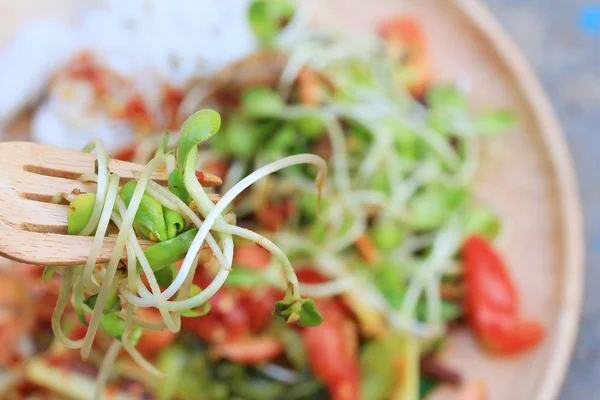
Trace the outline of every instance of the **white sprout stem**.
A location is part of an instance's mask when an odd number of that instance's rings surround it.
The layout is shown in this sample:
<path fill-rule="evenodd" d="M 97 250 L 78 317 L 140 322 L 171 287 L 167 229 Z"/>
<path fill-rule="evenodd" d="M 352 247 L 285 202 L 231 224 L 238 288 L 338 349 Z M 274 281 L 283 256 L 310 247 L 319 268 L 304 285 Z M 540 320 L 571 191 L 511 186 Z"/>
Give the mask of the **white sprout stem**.
<path fill-rule="evenodd" d="M 356 286 L 356 278 L 349 276 L 327 282 L 318 284 L 300 284 L 300 289 L 303 295 L 314 298 L 331 297 L 343 294 L 352 291 Z"/>
<path fill-rule="evenodd" d="M 74 341 L 68 338 L 63 332 L 61 320 L 69 299 L 69 297 L 75 271 L 71 268 L 64 268 L 60 270 L 63 277 L 60 290 L 56 305 L 51 317 L 51 322 L 52 328 L 57 340 L 67 348 L 76 349 L 81 348 L 83 341 L 81 340 Z"/>
<path fill-rule="evenodd" d="M 151 287 L 152 293 L 156 307 L 157 307 L 168 329 L 174 332 L 178 332 L 180 328 L 171 317 L 166 306 L 166 300 L 162 295 L 160 288 L 150 265 L 133 231 L 131 231 L 128 244 L 132 249 Z M 125 211 L 125 204 L 122 199 L 118 199 L 117 205 L 121 211 Z M 113 219 L 115 223 L 121 229 L 122 222 L 116 215 Z M 126 295 L 127 291 L 123 294 Z"/>
<path fill-rule="evenodd" d="M 292 290 L 295 300 L 300 300 L 300 291 L 299 282 L 292 265 L 290 261 L 283 251 L 274 243 L 265 237 L 253 231 L 237 226 L 226 224 L 216 224 L 213 228 L 216 231 L 238 236 L 253 242 L 259 245 L 265 249 L 282 265 L 287 283 L 294 289 Z"/>
<path fill-rule="evenodd" d="M 93 274 L 99 254 L 100 254 L 102 242 L 104 241 L 105 236 L 110 220 L 115 201 L 118 195 L 119 177 L 116 175 L 112 175 L 109 180 L 109 185 L 101 215 L 97 226 L 97 230 L 93 240 L 92 247 L 83 271 L 83 282 L 85 287 L 89 290 L 96 292 L 100 289 L 100 285 L 94 281 Z"/>
<path fill-rule="evenodd" d="M 83 236 L 88 236 L 93 232 L 97 225 L 105 202 L 110 172 L 108 166 L 108 156 L 100 139 L 95 139 L 94 141 L 86 146 L 83 151 L 86 152 L 91 152 L 94 148 L 96 149 L 98 165 L 98 181 L 96 199 L 91 218 L 83 229 L 79 234 Z"/>
<path fill-rule="evenodd" d="M 96 379 L 96 386 L 94 396 L 94 400 L 101 400 L 105 391 L 105 386 L 109 376 L 111 369 L 114 365 L 121 349 L 121 343 L 116 339 L 112 341 L 112 342 L 101 364 L 98 375 Z"/>
<path fill-rule="evenodd" d="M 129 207 L 123 218 L 123 222 L 117 237 L 112 255 L 107 266 L 103 284 L 98 294 L 96 305 L 95 305 L 82 348 L 82 358 L 86 360 L 89 355 L 94 338 L 99 327 L 100 319 L 103 313 L 104 306 L 109 294 L 111 284 L 116 272 L 121 255 L 129 237 L 133 230 L 133 222 L 143 196 L 147 183 L 150 179 L 152 172 L 163 162 L 164 156 L 157 156 L 148 163 L 138 181 L 131 199 Z"/>
<path fill-rule="evenodd" d="M 317 176 L 317 186 L 321 187 L 327 171 L 327 166 L 324 160 L 317 156 L 309 154 L 302 154 L 284 158 L 267 165 L 257 170 L 242 180 L 223 196 L 206 217 L 191 245 L 180 269 L 174 280 L 164 293 L 165 297 L 169 298 L 181 287 L 186 277 L 190 272 L 194 258 L 200 249 L 209 231 L 225 209 L 239 194 L 255 182 L 260 179 L 268 175 L 290 166 L 304 163 L 315 164 L 319 169 Z M 171 310 L 179 310 L 189 308 L 194 308 L 205 302 L 213 296 L 220 288 L 223 284 L 229 272 L 221 267 L 212 283 L 203 291 L 199 294 L 182 302 L 173 302 L 168 305 Z"/>
<path fill-rule="evenodd" d="M 347 155 L 347 147 L 344 133 L 340 125 L 335 116 L 329 116 L 328 121 L 328 131 L 332 146 L 332 161 L 334 168 L 333 178 L 339 192 L 343 193 L 350 190 L 350 180 Z"/>
<path fill-rule="evenodd" d="M 132 322 L 134 321 L 134 317 L 133 313 L 134 309 L 133 305 L 127 304 L 125 311 L 125 319 L 126 325 L 125 330 L 123 334 L 122 341 L 123 346 L 125 349 L 135 362 L 136 362 L 145 370 L 151 374 L 159 378 L 164 377 L 164 374 L 160 371 L 153 365 L 144 358 L 141 354 L 129 340 L 130 335 L 132 330 Z"/>

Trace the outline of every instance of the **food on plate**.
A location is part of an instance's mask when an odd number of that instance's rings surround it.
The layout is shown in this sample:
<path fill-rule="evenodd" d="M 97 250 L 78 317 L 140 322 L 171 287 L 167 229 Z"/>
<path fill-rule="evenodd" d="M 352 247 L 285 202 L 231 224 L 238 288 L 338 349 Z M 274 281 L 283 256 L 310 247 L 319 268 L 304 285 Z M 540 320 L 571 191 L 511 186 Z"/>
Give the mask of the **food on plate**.
<path fill-rule="evenodd" d="M 168 99 L 153 97 L 155 104 L 169 104 L 157 111 L 108 114 L 111 122 L 128 120 L 130 144 L 109 149 L 113 157 L 149 165 L 136 180 L 121 187 L 100 162 L 97 177 L 112 188 L 95 194 L 64 195 L 73 208 L 68 225 L 73 233 L 103 236 L 114 204 L 113 218 L 129 247 L 124 264 L 117 258 L 96 270 L 93 259 L 85 267 L 48 269 L 36 279 L 50 279 L 52 269 L 63 274 L 63 288 L 77 281 L 72 295 L 58 293 L 59 340 L 24 357 L 13 353 L 14 393 L 54 393 L 78 399 L 72 387 L 94 392 L 94 378 L 125 398 L 190 399 L 424 399 L 440 385 L 455 387 L 457 398 L 484 399 L 485 383 L 464 381 L 459 369 L 438 357 L 453 330 L 468 329 L 484 351 L 497 356 L 511 356 L 531 350 L 544 339 L 544 326 L 521 313 L 519 297 L 502 257 L 503 220 L 496 212 L 475 200 L 473 188 L 481 141 L 511 128 L 515 121 L 511 111 L 486 109 L 472 110 L 468 103 L 468 84 L 436 83 L 424 28 L 416 18 L 404 15 L 380 21 L 370 34 L 345 34 L 302 23 L 307 11 L 286 0 L 257 0 L 247 3 L 248 33 L 255 35 L 255 49 L 205 77 L 191 77 Z M 223 198 L 213 207 L 195 171 L 213 172 L 224 180 L 216 192 Z M 162 163 L 169 171 L 169 189 L 147 181 L 150 169 Z M 91 94 L 94 104 L 110 109 L 112 98 L 101 86 Z M 193 259 L 205 238 L 215 255 L 209 259 Z M 128 237 L 130 231 L 157 244 L 144 251 L 136 247 L 137 240 Z M 326 160 L 330 173 L 325 182 L 306 162 L 325 168 L 319 158 Z M 83 60 L 104 71 L 92 52 L 77 56 L 79 70 Z M 85 343 L 86 368 L 68 343 Z M 63 373 L 72 385 L 56 385 L 55 377 Z M 84 74 L 89 85 L 106 72 Z M 72 73 L 74 63 L 55 76 Z M 322 195 L 311 182 L 322 182 Z M 113 79 L 109 69 L 100 81 Z M 104 152 L 95 141 L 99 159 Z M 44 320 L 34 311 L 34 321 Z"/>

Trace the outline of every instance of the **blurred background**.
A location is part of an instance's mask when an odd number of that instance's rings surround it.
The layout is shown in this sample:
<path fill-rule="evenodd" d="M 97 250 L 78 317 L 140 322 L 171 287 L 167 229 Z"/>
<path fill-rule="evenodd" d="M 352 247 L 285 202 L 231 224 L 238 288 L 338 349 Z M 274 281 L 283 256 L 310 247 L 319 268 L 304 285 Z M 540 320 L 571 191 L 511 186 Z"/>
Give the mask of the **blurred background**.
<path fill-rule="evenodd" d="M 594 398 L 598 387 L 598 377 L 600 373 L 600 292 L 597 288 L 600 281 L 600 271 L 596 267 L 600 261 L 600 195 L 598 159 L 600 152 L 600 137 L 597 130 L 600 125 L 600 37 L 600 2 L 585 0 L 487 0 L 488 4 L 502 24 L 516 41 L 537 72 L 561 120 L 577 171 L 585 216 L 587 243 L 586 293 L 580 331 L 570 370 L 561 397 L 565 399 L 577 399 Z"/>

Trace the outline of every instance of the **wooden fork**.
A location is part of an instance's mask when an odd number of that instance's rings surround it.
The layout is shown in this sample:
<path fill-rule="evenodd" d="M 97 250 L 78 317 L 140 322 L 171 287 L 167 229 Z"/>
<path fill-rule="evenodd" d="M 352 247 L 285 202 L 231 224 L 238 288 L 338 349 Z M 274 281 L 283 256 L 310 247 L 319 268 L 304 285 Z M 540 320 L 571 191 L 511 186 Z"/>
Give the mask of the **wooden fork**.
<path fill-rule="evenodd" d="M 70 193 L 73 189 L 96 193 L 96 183 L 83 183 L 76 179 L 84 173 L 94 173 L 96 155 L 28 142 L 0 142 L 0 255 L 13 260 L 36 265 L 79 265 L 85 263 L 91 249 L 93 237 L 67 235 L 67 205 L 50 203 L 51 198 L 59 193 Z M 118 160 L 110 160 L 109 169 L 121 177 L 121 183 L 133 179 L 132 171 L 140 171 L 144 166 Z M 98 262 L 108 261 L 112 253 L 116 237 L 105 238 Z M 213 187 L 222 184 L 221 179 L 213 175 L 204 173 L 199 175 L 200 183 L 205 187 Z M 165 185 L 168 177 L 165 170 L 157 170 L 151 178 L 158 183 Z M 143 248 L 152 245 L 150 241 L 140 241 Z M 218 201 L 219 195 L 210 194 L 212 201 Z M 208 251 L 206 246 L 202 251 Z"/>

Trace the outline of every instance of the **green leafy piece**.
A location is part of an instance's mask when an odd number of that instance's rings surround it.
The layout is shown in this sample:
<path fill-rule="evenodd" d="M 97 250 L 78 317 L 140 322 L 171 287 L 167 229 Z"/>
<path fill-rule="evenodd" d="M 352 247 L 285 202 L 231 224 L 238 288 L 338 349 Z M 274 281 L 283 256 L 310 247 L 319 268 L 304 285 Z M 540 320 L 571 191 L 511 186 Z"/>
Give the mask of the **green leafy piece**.
<path fill-rule="evenodd" d="M 82 231 L 90 220 L 92 215 L 96 199 L 96 195 L 91 193 L 86 193 L 84 194 L 80 194 L 71 200 L 67 214 L 67 220 L 68 234 L 75 235 Z"/>
<path fill-rule="evenodd" d="M 297 141 L 298 135 L 294 127 L 288 124 L 286 124 L 273 134 L 266 143 L 264 153 L 266 156 L 268 161 L 274 161 L 285 156 L 290 154 L 291 150 L 295 145 Z"/>
<path fill-rule="evenodd" d="M 114 312 L 109 314 L 103 314 L 100 320 L 100 326 L 102 330 L 103 330 L 111 336 L 119 340 L 122 340 L 122 336 L 125 331 L 126 325 L 125 321 L 121 320 Z"/>
<path fill-rule="evenodd" d="M 103 313 L 107 314 L 108 313 L 112 313 L 120 311 L 122 309 L 121 305 L 121 301 L 118 295 L 114 294 L 108 298 L 104 306 Z M 94 310 L 98 298 L 98 294 L 94 294 L 84 299 L 84 303 L 90 310 Z"/>
<path fill-rule="evenodd" d="M 289 288 L 285 297 L 280 301 L 276 302 L 274 314 L 275 315 L 283 319 L 288 323 L 298 323 L 298 325 L 305 327 L 317 326 L 321 324 L 323 320 L 322 316 L 318 311 L 314 302 L 312 299 L 303 299 L 295 300 L 291 290 Z"/>
<path fill-rule="evenodd" d="M 193 309 L 184 311 L 180 314 L 184 317 L 198 317 L 206 315 L 211 310 L 211 306 L 207 301 L 199 306 Z M 202 290 L 198 285 L 193 285 L 190 289 L 190 297 L 194 297 L 202 292 Z"/>
<path fill-rule="evenodd" d="M 376 266 L 375 277 L 374 281 L 381 293 L 392 307 L 397 309 L 401 307 L 404 299 L 406 287 L 405 281 L 402 278 L 401 273 L 402 269 L 395 262 L 385 261 Z"/>
<path fill-rule="evenodd" d="M 300 318 L 298 324 L 303 327 L 311 327 L 318 326 L 322 323 L 323 319 L 322 315 L 319 312 L 313 300 L 311 299 L 303 299 L 301 305 Z"/>
<path fill-rule="evenodd" d="M 500 219 L 493 211 L 483 208 L 478 208 L 468 213 L 466 219 L 464 228 L 465 230 L 465 235 L 470 235 L 476 233 L 480 234 L 490 240 L 492 240 L 496 238 L 500 231 Z"/>
<path fill-rule="evenodd" d="M 185 186 L 184 181 L 183 174 L 181 169 L 174 169 L 170 175 L 168 181 L 168 186 L 169 190 L 186 204 L 189 204 L 191 201 L 191 196 L 187 190 Z"/>
<path fill-rule="evenodd" d="M 155 241 L 161 242 L 168 239 L 167 229 L 163 207 L 160 203 L 149 195 L 144 193 L 138 209 L 136 213 L 133 225 L 135 230 L 141 237 Z M 120 195 L 128 207 L 130 203 L 138 181 L 132 180 L 123 186 L 120 191 Z"/>
<path fill-rule="evenodd" d="M 85 312 L 82 306 L 81 305 L 77 305 L 75 306 L 74 307 L 76 312 L 77 318 L 79 321 L 81 323 L 86 326 L 88 326 L 88 321 L 87 321 Z"/>
<path fill-rule="evenodd" d="M 177 266 L 173 263 L 166 267 L 154 272 L 154 274 L 160 287 L 165 288 L 169 287 L 173 281 L 178 272 Z"/>
<path fill-rule="evenodd" d="M 248 161 L 253 159 L 262 140 L 263 136 L 251 122 L 240 116 L 233 116 L 228 119 L 222 134 L 227 138 L 228 148 L 228 152 L 236 158 Z"/>
<path fill-rule="evenodd" d="M 195 228 L 187 231 L 170 240 L 158 243 L 144 250 L 144 252 L 153 271 L 158 271 L 183 258 L 187 252 L 199 229 Z M 142 268 L 141 267 L 138 262 L 138 268 Z"/>
<path fill-rule="evenodd" d="M 177 213 L 163 206 L 163 209 L 167 231 L 167 238 L 171 239 L 175 238 L 178 234 L 182 232 L 185 226 L 185 223 L 183 217 Z"/>
<path fill-rule="evenodd" d="M 179 168 L 183 169 L 188 156 L 191 150 L 201 143 L 207 140 L 217 133 L 221 125 L 221 120 L 220 116 L 216 111 L 209 109 L 204 109 L 192 114 L 184 123 L 181 129 L 180 137 L 177 149 L 177 160 Z"/>
<path fill-rule="evenodd" d="M 316 116 L 310 116 L 308 117 L 303 117 L 295 121 L 295 125 L 299 132 L 303 135 L 310 140 L 315 140 L 320 138 L 325 133 L 326 129 L 326 125 L 325 121 L 321 118 Z"/>
<path fill-rule="evenodd" d="M 56 268 L 52 266 L 46 266 L 42 274 L 42 279 L 44 283 L 49 283 L 53 276 L 56 270 Z"/>
<path fill-rule="evenodd" d="M 249 6 L 248 16 L 248 20 L 253 31 L 256 37 L 262 45 L 267 47 L 272 45 L 279 32 L 283 26 L 287 25 L 288 21 L 292 18 L 295 12 L 295 8 L 293 2 L 289 0 L 256 0 Z"/>
<path fill-rule="evenodd" d="M 388 252 L 398 248 L 404 239 L 406 234 L 399 223 L 391 220 L 386 220 L 378 223 L 372 229 L 371 237 L 376 247 L 383 252 Z"/>
<path fill-rule="evenodd" d="M 420 231 L 425 231 L 434 229 L 442 225 L 446 220 L 451 210 L 446 193 L 442 187 L 438 186 L 427 186 L 415 194 L 415 195 L 409 202 L 408 206 L 410 217 L 410 223 L 413 228 Z"/>
<path fill-rule="evenodd" d="M 278 92 L 270 88 L 264 87 L 255 87 L 246 90 L 242 96 L 242 110 L 244 114 L 250 117 L 257 118 L 271 117 L 280 114 L 285 107 L 285 103 Z"/>
<path fill-rule="evenodd" d="M 480 113 L 475 122 L 476 130 L 479 132 L 486 134 L 493 134 L 502 133 L 514 127 L 517 122 L 517 118 L 514 112 L 505 110 L 485 110 Z"/>

